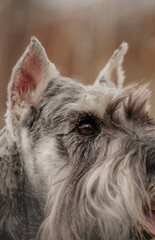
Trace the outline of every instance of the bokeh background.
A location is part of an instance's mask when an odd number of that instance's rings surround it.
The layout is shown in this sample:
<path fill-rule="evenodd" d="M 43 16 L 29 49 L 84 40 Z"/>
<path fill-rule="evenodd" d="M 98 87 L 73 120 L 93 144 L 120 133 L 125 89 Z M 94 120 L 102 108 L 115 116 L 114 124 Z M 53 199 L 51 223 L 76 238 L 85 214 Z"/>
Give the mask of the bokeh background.
<path fill-rule="evenodd" d="M 151 84 L 152 95 L 151 102 L 152 106 L 151 113 L 155 118 L 155 24 L 155 0 L 61 0 L 0 0 L 0 120 L 0 127 L 4 126 L 4 114 L 6 110 L 7 86 L 11 73 L 13 67 L 21 55 L 28 44 L 32 35 L 36 36 L 42 43 L 46 50 L 50 59 L 57 67 L 63 75 L 75 78 L 80 81 L 86 84 L 91 84 L 95 79 L 115 49 L 119 46 L 122 41 L 127 41 L 130 47 L 128 53 L 125 58 L 124 67 L 126 74 L 126 83 L 137 81 L 149 81 Z"/>

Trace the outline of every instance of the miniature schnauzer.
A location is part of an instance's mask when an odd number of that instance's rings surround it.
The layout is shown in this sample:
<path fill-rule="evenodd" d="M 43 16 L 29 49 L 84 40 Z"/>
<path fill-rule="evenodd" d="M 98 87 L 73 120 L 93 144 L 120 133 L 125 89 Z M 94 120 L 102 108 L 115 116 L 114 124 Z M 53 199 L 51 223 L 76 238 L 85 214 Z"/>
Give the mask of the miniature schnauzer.
<path fill-rule="evenodd" d="M 93 85 L 86 86 L 71 79 L 61 76 L 55 66 L 48 59 L 44 49 L 37 39 L 33 37 L 30 44 L 14 68 L 8 88 L 8 96 L 6 118 L 6 126 L 1 130 L 0 137 L 0 240 L 119 240 L 152 239 L 155 234 L 155 151 L 154 122 L 149 113 L 149 98 L 150 92 L 147 84 L 140 85 L 132 84 L 123 88 L 124 74 L 122 63 L 128 48 L 127 43 L 123 42 L 120 47 L 116 50 L 97 78 Z"/>

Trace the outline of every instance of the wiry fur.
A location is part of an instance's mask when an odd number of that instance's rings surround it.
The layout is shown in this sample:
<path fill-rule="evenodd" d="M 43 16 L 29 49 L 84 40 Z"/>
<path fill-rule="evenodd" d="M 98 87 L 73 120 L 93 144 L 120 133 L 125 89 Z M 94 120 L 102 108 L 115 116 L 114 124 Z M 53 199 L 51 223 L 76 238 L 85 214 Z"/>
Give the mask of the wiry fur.
<path fill-rule="evenodd" d="M 53 74 L 43 90 L 32 89 L 35 102 L 31 101 L 22 114 L 17 117 L 14 102 L 8 101 L 9 111 L 6 129 L 2 130 L 0 142 L 0 167 L 1 171 L 0 178 L 0 240 L 5 239 L 27 240 L 31 239 L 50 240 L 123 240 L 152 239 L 146 227 L 147 218 L 151 213 L 151 206 L 155 200 L 155 139 L 153 135 L 154 123 L 149 114 L 149 91 L 146 85 L 139 86 L 133 85 L 122 88 L 122 75 L 119 71 L 128 46 L 124 43 L 120 49 L 116 51 L 112 58 L 108 63 L 112 71 L 113 65 L 117 73 L 113 82 L 110 75 L 111 71 L 107 73 L 104 69 L 100 74 L 93 86 L 85 86 L 70 79 L 60 76 L 57 71 Z M 96 127 L 95 133 L 89 136 L 81 135 L 77 128 L 81 122 L 90 118 Z M 13 73 L 13 77 L 22 67 L 22 59 L 19 67 Z M 99 82 L 101 78 L 105 78 L 105 84 Z M 22 104 L 17 102 L 18 108 L 22 108 Z M 24 100 L 26 103 L 29 99 L 24 95 Z M 13 123 L 16 118 L 16 124 Z"/>

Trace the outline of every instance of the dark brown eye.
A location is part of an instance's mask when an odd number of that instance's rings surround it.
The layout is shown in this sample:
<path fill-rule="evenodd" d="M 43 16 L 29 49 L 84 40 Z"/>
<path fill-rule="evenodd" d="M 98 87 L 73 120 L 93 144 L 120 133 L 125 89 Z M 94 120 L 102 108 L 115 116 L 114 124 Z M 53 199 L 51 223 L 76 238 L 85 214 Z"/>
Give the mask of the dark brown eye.
<path fill-rule="evenodd" d="M 85 136 L 89 136 L 94 135 L 99 132 L 99 123 L 96 117 L 94 116 L 89 115 L 87 116 L 82 116 L 82 118 L 77 127 L 78 133 Z"/>
<path fill-rule="evenodd" d="M 99 120 L 96 116 L 92 115 L 84 115 L 80 117 L 79 122 L 76 128 L 79 134 L 85 136 L 89 136 L 98 135 L 100 132 L 100 126 L 101 124 Z"/>
<path fill-rule="evenodd" d="M 78 126 L 78 132 L 83 135 L 88 136 L 93 135 L 95 131 L 95 128 L 93 123 L 88 123 L 90 122 L 86 123 L 88 122 L 84 123 L 82 123 L 82 124 Z"/>

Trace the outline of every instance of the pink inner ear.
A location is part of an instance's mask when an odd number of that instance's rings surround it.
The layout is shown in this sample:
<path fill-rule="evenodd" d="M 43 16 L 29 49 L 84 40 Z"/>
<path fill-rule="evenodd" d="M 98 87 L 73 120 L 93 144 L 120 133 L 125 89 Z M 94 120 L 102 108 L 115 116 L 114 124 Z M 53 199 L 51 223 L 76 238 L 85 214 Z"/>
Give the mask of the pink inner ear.
<path fill-rule="evenodd" d="M 118 75 L 117 68 L 114 68 L 111 73 L 111 78 L 113 83 L 117 86 L 118 84 Z"/>
<path fill-rule="evenodd" d="M 33 93 L 41 81 L 42 71 L 43 73 L 43 67 L 40 60 L 38 55 L 33 51 L 31 49 L 31 52 L 29 52 L 21 63 L 14 76 L 13 83 L 11 89 L 11 93 L 12 91 L 11 97 L 12 107 L 17 104 L 18 106 L 24 101 L 29 104 L 31 104 L 32 100 L 32 91 Z"/>

